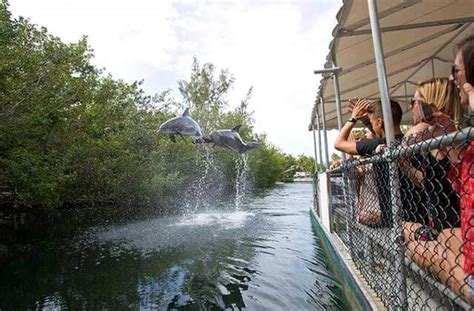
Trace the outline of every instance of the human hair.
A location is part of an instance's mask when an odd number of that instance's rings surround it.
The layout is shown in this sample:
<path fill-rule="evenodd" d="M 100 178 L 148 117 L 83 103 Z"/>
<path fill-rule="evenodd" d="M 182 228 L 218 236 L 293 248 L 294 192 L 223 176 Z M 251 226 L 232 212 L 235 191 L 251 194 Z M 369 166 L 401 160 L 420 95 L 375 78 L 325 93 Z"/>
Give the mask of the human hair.
<path fill-rule="evenodd" d="M 463 110 L 460 100 L 459 93 L 456 88 L 454 82 L 449 80 L 449 78 L 433 78 L 418 84 L 417 91 L 422 100 L 434 106 L 440 111 L 450 116 L 454 120 L 458 121 L 462 118 Z"/>
<path fill-rule="evenodd" d="M 401 107 L 398 102 L 395 101 L 391 99 L 390 102 L 392 113 L 392 118 L 394 126 L 400 126 L 402 118 L 403 112 Z M 375 117 L 383 119 L 382 104 L 380 100 L 376 100 L 376 101 L 371 102 L 368 109 L 368 112 L 373 114 Z"/>
<path fill-rule="evenodd" d="M 472 85 L 474 84 L 474 35 L 472 34 L 458 42 L 455 47 L 455 53 L 461 52 L 465 69 L 466 81 Z"/>

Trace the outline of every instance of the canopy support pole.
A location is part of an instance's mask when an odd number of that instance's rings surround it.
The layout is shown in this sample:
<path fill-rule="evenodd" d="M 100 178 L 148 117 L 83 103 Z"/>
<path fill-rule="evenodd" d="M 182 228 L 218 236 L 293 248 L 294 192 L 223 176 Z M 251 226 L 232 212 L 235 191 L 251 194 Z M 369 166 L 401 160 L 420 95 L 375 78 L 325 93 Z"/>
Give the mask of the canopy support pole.
<path fill-rule="evenodd" d="M 435 74 L 435 69 L 434 60 L 432 57 L 431 62 L 432 76 L 434 79 L 436 75 Z"/>
<path fill-rule="evenodd" d="M 340 97 L 340 93 L 338 75 L 339 71 L 335 70 L 332 76 L 334 84 L 334 89 L 336 105 L 337 113 L 338 129 L 341 130 L 342 128 L 342 111 Z M 336 60 L 334 47 L 333 46 L 332 53 L 332 58 L 333 68 L 337 68 L 337 64 Z M 343 161 L 344 160 L 346 160 L 346 154 L 343 152 L 341 152 Z"/>
<path fill-rule="evenodd" d="M 318 109 L 317 116 L 317 121 L 318 139 L 318 143 L 319 159 L 320 165 L 323 166 L 322 150 L 321 139 L 320 119 L 319 109 Z M 322 170 L 323 169 L 319 170 L 322 171 Z"/>
<path fill-rule="evenodd" d="M 384 120 L 385 134 L 388 146 L 394 142 L 394 130 L 388 85 L 386 74 L 386 70 L 384 57 L 378 15 L 376 0 L 368 0 L 368 6 L 370 18 L 370 23 L 372 32 L 373 46 L 374 50 L 379 87 L 380 97 L 382 104 L 382 108 Z"/>
<path fill-rule="evenodd" d="M 397 298 L 397 307 L 404 311 L 408 309 L 407 299 L 406 276 L 404 262 L 405 252 L 403 242 L 402 222 L 401 215 L 401 207 L 400 184 L 397 164 L 389 158 L 389 162 L 390 168 L 389 173 L 391 200 L 391 205 L 393 222 L 392 227 L 392 241 L 397 247 L 397 255 L 394 262 L 396 272 L 396 281 L 395 288 L 399 289 L 399 295 Z M 386 71 L 379 20 L 376 0 L 368 0 L 368 6 L 372 36 L 379 85 L 380 97 L 382 102 L 382 106 L 387 144 L 390 145 L 395 141 L 393 121 L 387 80 Z"/>
<path fill-rule="evenodd" d="M 407 85 L 406 80 L 404 83 L 404 90 L 405 98 L 408 98 Z"/>
<path fill-rule="evenodd" d="M 323 135 L 325 150 L 326 165 L 326 169 L 329 169 L 329 153 L 328 149 L 329 149 L 327 137 L 326 118 L 325 108 L 324 104 L 324 100 L 321 96 L 320 99 L 321 111 L 322 117 Z"/>
<path fill-rule="evenodd" d="M 317 174 L 318 170 L 318 161 L 317 152 L 316 139 L 314 123 L 313 122 L 312 129 L 313 137 L 314 155 L 314 160 L 315 168 L 314 173 Z"/>

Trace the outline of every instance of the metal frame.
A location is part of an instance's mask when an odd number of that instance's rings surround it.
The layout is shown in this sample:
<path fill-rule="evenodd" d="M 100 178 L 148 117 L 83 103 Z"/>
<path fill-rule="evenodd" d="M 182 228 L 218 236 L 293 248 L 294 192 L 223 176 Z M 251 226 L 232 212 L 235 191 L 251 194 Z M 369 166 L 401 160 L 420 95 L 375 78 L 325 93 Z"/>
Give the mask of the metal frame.
<path fill-rule="evenodd" d="M 318 109 L 316 113 L 317 119 L 317 125 L 318 137 L 319 157 L 320 165 L 323 166 L 322 152 L 321 139 L 320 119 L 320 115 Z"/>
<path fill-rule="evenodd" d="M 343 69 L 340 67 L 333 67 L 331 68 L 327 68 L 316 70 L 314 70 L 314 74 L 331 74 L 340 72 Z"/>
<path fill-rule="evenodd" d="M 342 129 L 342 110 L 340 98 L 339 87 L 339 72 L 335 71 L 332 76 L 334 85 L 335 95 L 337 115 L 338 127 L 339 130 Z M 332 56 L 332 60 L 333 68 L 338 68 L 337 66 L 337 62 L 335 53 L 335 49 L 333 48 L 331 52 Z M 341 152 L 342 158 L 344 160 L 346 160 L 346 154 L 343 152 Z"/>
<path fill-rule="evenodd" d="M 388 73 L 387 72 L 387 77 L 390 77 L 404 72 L 405 71 L 418 66 L 423 63 L 426 64 L 426 62 L 434 58 L 432 57 L 428 57 L 417 62 L 406 66 L 398 70 Z M 349 88 L 340 91 L 340 95 L 346 94 L 347 93 L 375 83 L 378 81 L 378 77 L 373 79 Z M 326 98 L 331 99 L 335 97 L 335 95 L 331 95 Z"/>
<path fill-rule="evenodd" d="M 384 27 L 382 29 L 379 22 L 381 18 L 402 10 L 407 7 L 421 2 L 423 0 L 408 0 L 385 10 L 379 14 L 376 0 L 367 0 L 369 14 L 369 18 L 358 21 L 345 28 L 340 28 L 341 23 L 347 16 L 340 16 L 354 5 L 354 0 L 347 0 L 338 14 L 338 24 L 333 32 L 334 38 L 330 45 L 330 52 L 327 58 L 326 67 L 333 66 L 314 73 L 330 74 L 324 75 L 319 88 L 318 100 L 315 104 L 317 112 L 319 143 L 319 158 L 322 163 L 319 110 L 318 105 L 321 105 L 321 114 L 323 118 L 323 128 L 325 136 L 327 130 L 326 123 L 327 117 L 336 113 L 338 129 L 342 129 L 342 116 L 341 95 L 378 82 L 383 114 L 387 144 L 391 144 L 395 141 L 394 128 L 390 100 L 390 90 L 395 93 L 400 87 L 405 86 L 404 95 L 395 97 L 408 99 L 407 84 L 414 83 L 409 80 L 431 61 L 431 76 L 436 77 L 435 59 L 445 62 L 451 62 L 436 56 L 442 51 L 457 37 L 465 31 L 474 21 L 474 17 L 457 18 L 448 20 L 426 22 Z M 390 165 L 390 189 L 392 201 L 392 214 L 394 226 L 391 232 L 391 238 L 397 249 L 397 254 L 394 259 L 397 272 L 395 286 L 399 292 L 396 302 L 396 307 L 406 311 L 408 307 L 406 275 L 404 259 L 405 253 L 402 228 L 401 223 L 402 219 L 400 214 L 401 204 L 399 172 L 397 164 L 392 160 L 401 154 L 399 150 L 390 152 L 382 157 L 376 157 L 370 160 L 380 161 L 383 157 L 388 157 Z M 372 38 L 375 57 L 341 71 L 330 71 L 338 68 L 335 51 L 338 43 L 337 38 L 349 36 L 366 35 L 372 34 Z M 387 75 L 385 63 L 386 59 L 403 51 L 417 47 L 441 36 L 449 37 L 431 56 L 397 70 Z M 381 33 L 386 32 L 399 31 L 418 28 L 445 26 L 441 30 L 392 50 L 384 55 Z M 372 79 L 351 87 L 341 92 L 339 88 L 339 77 L 374 63 L 377 70 L 377 79 Z M 410 153 L 422 150 L 435 143 L 442 145 L 464 140 L 468 137 L 474 136 L 471 129 L 445 137 L 439 141 L 433 140 L 419 143 L 414 146 L 404 149 L 405 156 Z M 405 79 L 390 87 L 386 78 L 405 72 L 409 75 Z M 334 85 L 334 95 L 323 98 L 329 77 L 332 77 Z M 336 109 L 326 114 L 325 104 L 336 102 Z M 327 137 L 325 137 L 326 161 L 330 160 L 328 154 Z M 370 29 L 356 30 L 359 28 L 370 23 Z M 334 102 L 327 100 L 334 98 Z M 411 68 L 415 69 L 410 74 Z M 378 94 L 374 93 L 369 98 Z M 313 125 L 313 135 L 315 140 L 314 131 Z"/>
<path fill-rule="evenodd" d="M 381 12 L 379 12 L 379 17 L 383 18 L 389 16 L 409 7 L 417 4 L 423 1 L 421 0 L 405 0 L 405 1 L 387 9 Z M 361 20 L 352 24 L 345 28 L 342 28 L 337 31 L 338 34 L 340 30 L 341 31 L 343 32 L 350 31 L 354 31 L 359 28 L 364 26 L 369 25 L 371 19 L 367 18 L 362 20 Z M 353 4 L 351 0 L 351 5 Z"/>
<path fill-rule="evenodd" d="M 418 40 L 410 43 L 388 52 L 384 54 L 384 58 L 386 59 L 408 49 L 416 47 L 439 37 L 446 34 L 450 33 L 458 29 L 463 26 L 457 25 L 452 26 L 440 31 Z M 340 75 L 341 76 L 351 72 L 376 63 L 376 59 L 372 57 L 372 59 L 348 68 L 343 70 Z"/>
<path fill-rule="evenodd" d="M 401 81 L 391 87 L 391 93 L 396 92 L 399 88 L 403 86 L 405 82 L 410 83 L 415 85 L 417 84 L 409 80 L 425 66 L 432 59 L 436 59 L 443 62 L 449 63 L 452 62 L 443 58 L 436 56 L 451 43 L 468 28 L 472 24 L 465 24 L 458 29 L 446 42 L 429 57 L 425 58 L 413 72 L 409 74 L 407 78 L 403 81 Z M 334 116 L 333 114 L 337 110 L 328 111 L 326 121 L 328 122 L 334 120 Z M 379 93 L 374 93 L 367 96 L 368 100 L 377 99 L 379 98 L 373 97 Z M 397 99 L 410 98 L 410 95 L 406 96 L 393 96 L 390 98 Z M 332 100 L 328 100 L 324 103 L 336 103 Z M 329 99 L 335 97 L 332 95 L 327 98 Z M 387 76 L 391 76 L 390 72 Z M 348 90 L 344 90 L 343 93 L 344 93 Z M 413 68 L 411 67 L 406 69 Z M 345 101 L 346 99 L 341 100 Z"/>
<path fill-rule="evenodd" d="M 460 18 L 445 20 L 441 20 L 426 22 L 409 24 L 393 26 L 389 26 L 380 28 L 380 32 L 387 32 L 407 30 L 419 28 L 433 27 L 445 25 L 462 24 L 470 22 L 474 22 L 474 17 L 463 17 L 465 18 Z M 369 29 L 363 30 L 356 30 L 340 29 L 336 36 L 339 37 L 364 35 L 372 34 Z"/>
<path fill-rule="evenodd" d="M 323 123 L 325 146 L 326 164 L 326 168 L 329 168 L 329 161 L 327 137 L 326 120 L 326 116 L 324 104 L 324 101 L 320 96 L 315 103 L 315 107 L 313 109 L 313 114 L 316 107 L 316 113 L 318 117 L 318 132 L 319 142 L 321 139 L 319 132 L 319 127 L 320 123 L 319 118 L 319 112 L 318 103 L 322 104 L 322 109 L 321 113 L 323 117 Z M 337 66 L 335 62 L 335 56 L 333 62 L 333 68 L 326 68 L 318 70 L 314 70 L 314 74 L 331 74 L 335 85 L 335 89 L 339 90 L 338 73 L 343 69 Z M 338 128 L 341 129 L 342 127 L 342 118 L 341 105 L 339 95 L 336 98 L 336 105 L 338 113 Z M 346 160 L 346 155 L 342 151 L 342 158 Z M 322 158 L 321 150 L 320 151 L 320 155 L 321 165 L 323 161 Z M 321 143 L 319 147 L 321 148 Z"/>
<path fill-rule="evenodd" d="M 450 39 L 431 55 L 434 57 L 439 53 L 451 43 L 462 33 L 471 25 L 469 24 L 465 24 L 458 29 Z M 429 59 L 424 62 L 425 63 L 420 64 L 420 66 L 405 79 L 408 80 L 412 77 L 426 65 L 429 60 Z M 396 87 L 391 91 L 393 92 L 397 91 L 400 86 Z"/>
<path fill-rule="evenodd" d="M 470 127 L 458 132 L 436 137 L 428 141 L 423 141 L 413 145 L 400 147 L 395 149 L 391 149 L 382 156 L 373 157 L 369 159 L 351 162 L 344 166 L 328 172 L 330 185 L 333 176 L 344 176 L 345 172 L 352 170 L 370 163 L 395 162 L 401 158 L 409 157 L 414 153 L 420 154 L 432 150 L 455 146 L 458 144 L 464 144 L 474 139 L 474 127 Z M 451 308 L 457 310 L 456 305 L 464 309 L 470 310 L 470 306 L 463 296 L 458 293 L 453 292 L 453 288 L 445 281 L 438 280 L 431 274 L 425 270 L 420 268 L 410 257 L 403 256 L 402 274 L 408 278 L 417 275 L 422 276 L 422 282 L 427 282 L 428 287 L 422 289 L 429 292 L 430 297 L 436 297 L 431 294 L 433 290 L 438 292 L 442 296 L 438 302 L 441 307 L 449 308 L 449 306 L 443 303 L 443 297 L 450 298 Z M 360 225 L 356 222 L 350 221 L 356 219 L 354 214 L 349 214 L 346 223 L 355 227 L 369 238 L 374 238 L 378 241 L 382 241 L 382 245 L 394 245 L 400 243 L 400 241 L 392 241 L 393 237 L 386 239 L 387 231 L 380 238 L 372 232 L 372 237 L 369 230 L 380 230 Z M 339 235 L 344 244 L 349 248 L 354 262 L 361 259 L 354 250 L 351 238 L 352 234 L 346 239 L 336 231 L 334 233 Z M 421 308 L 420 304 L 414 304 L 412 300 L 410 305 L 402 304 L 401 298 L 395 304 L 389 306 L 397 310 L 411 308 Z M 347 211 L 353 207 L 351 197 L 343 199 Z M 397 258 L 401 249 L 390 249 L 397 252 L 389 252 L 393 258 Z M 394 286 L 397 296 L 401 293 L 400 288 Z M 343 189 L 347 188 L 351 189 L 350 185 L 344 183 Z M 410 291 L 413 295 L 414 288 L 410 285 Z M 413 284 L 413 279 L 411 279 L 410 284 Z M 365 279 L 364 273 L 360 271 Z M 388 301 L 392 302 L 391 297 Z M 377 283 L 369 283 L 373 285 Z"/>
<path fill-rule="evenodd" d="M 384 55 L 376 0 L 368 0 L 368 5 L 372 35 L 377 70 L 377 74 L 379 81 L 379 88 L 382 105 L 386 140 L 389 146 L 395 141 L 394 129 L 388 84 L 386 73 L 385 59 Z M 398 247 L 398 255 L 395 262 L 396 269 L 401 272 L 397 276 L 397 283 L 395 286 L 401 291 L 398 297 L 398 305 L 403 310 L 407 309 L 407 299 L 406 276 L 404 262 L 404 251 L 402 226 L 395 225 L 392 231 L 392 240 Z M 396 162 L 391 162 L 389 175 L 394 184 L 391 187 L 392 209 L 393 224 L 401 224 L 402 221 L 400 213 L 401 207 L 400 184 L 398 173 L 398 168 Z"/>
<path fill-rule="evenodd" d="M 328 149 L 329 149 L 327 137 L 326 120 L 326 116 L 324 104 L 324 99 L 322 98 L 320 98 L 320 103 L 322 119 L 323 131 L 323 136 L 325 149 L 326 165 L 326 169 L 329 169 L 330 164 L 329 159 L 329 153 Z"/>
<path fill-rule="evenodd" d="M 318 162 L 317 153 L 316 138 L 314 124 L 313 125 L 312 129 L 313 137 L 314 154 L 315 172 L 314 171 L 315 175 L 318 171 Z"/>

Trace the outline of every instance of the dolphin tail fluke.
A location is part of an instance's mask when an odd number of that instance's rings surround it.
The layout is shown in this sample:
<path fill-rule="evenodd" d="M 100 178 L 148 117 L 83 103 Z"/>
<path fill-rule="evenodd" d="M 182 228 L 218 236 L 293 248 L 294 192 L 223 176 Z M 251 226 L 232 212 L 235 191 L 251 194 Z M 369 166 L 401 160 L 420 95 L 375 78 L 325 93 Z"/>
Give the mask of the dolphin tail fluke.
<path fill-rule="evenodd" d="M 235 127 L 230 130 L 238 133 L 241 127 L 241 125 L 239 125 L 235 126 Z"/>
<path fill-rule="evenodd" d="M 185 117 L 190 117 L 191 116 L 190 113 L 190 108 L 188 108 L 190 107 L 186 108 L 182 116 Z"/>
<path fill-rule="evenodd" d="M 245 148 L 242 153 L 244 153 L 248 151 L 249 150 L 255 149 L 261 146 L 259 145 L 261 144 L 253 142 L 250 142 L 246 143 L 246 144 Z"/>
<path fill-rule="evenodd" d="M 203 137 L 196 138 L 194 142 L 194 143 L 199 144 L 211 143 L 214 141 L 211 138 L 202 136 Z"/>
<path fill-rule="evenodd" d="M 205 143 L 213 143 L 213 142 L 212 138 L 208 137 L 204 137 L 203 135 L 202 139 L 203 139 Z"/>

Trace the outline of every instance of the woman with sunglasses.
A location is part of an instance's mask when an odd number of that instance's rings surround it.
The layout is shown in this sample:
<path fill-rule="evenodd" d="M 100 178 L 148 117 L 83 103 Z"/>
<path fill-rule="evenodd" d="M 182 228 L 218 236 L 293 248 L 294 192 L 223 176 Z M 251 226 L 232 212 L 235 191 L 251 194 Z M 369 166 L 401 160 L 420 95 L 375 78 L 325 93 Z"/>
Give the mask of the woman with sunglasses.
<path fill-rule="evenodd" d="M 439 149 L 435 149 L 426 154 L 419 154 L 402 162 L 402 168 L 406 175 L 421 189 L 420 194 L 424 207 L 422 211 L 422 223 L 415 223 L 407 222 L 404 224 L 405 240 L 434 241 L 443 229 L 459 227 L 460 212 L 458 195 L 453 189 L 450 181 L 447 177 L 451 164 L 447 152 Z M 462 114 L 462 109 L 454 83 L 447 78 L 434 78 L 419 84 L 415 93 L 415 97 L 411 104 L 414 126 L 405 135 L 405 144 L 410 144 L 457 130 L 452 119 L 460 121 Z M 418 254 L 414 252 L 416 258 Z"/>
<path fill-rule="evenodd" d="M 460 195 L 461 209 L 461 229 L 450 232 L 451 240 L 458 242 L 452 245 L 451 249 L 459 250 L 461 255 L 454 257 L 454 254 L 447 257 L 453 281 L 452 281 L 454 289 L 465 296 L 469 300 L 474 304 L 474 141 L 470 140 L 462 153 L 460 152 L 458 158 L 461 160 L 453 171 L 454 187 Z M 474 84 L 474 35 L 470 35 L 456 45 L 456 57 L 452 69 L 452 74 L 451 78 L 457 86 L 463 107 L 468 111 L 466 118 L 467 123 L 472 125 L 474 108 L 474 92 L 472 88 Z M 445 245 L 449 248 L 450 245 Z"/>
<path fill-rule="evenodd" d="M 474 305 L 474 172 L 474 141 L 471 140 L 464 145 L 461 151 L 457 148 L 451 148 L 449 156 L 453 162 L 450 178 L 453 182 L 453 186 L 460 198 L 460 228 L 447 229 L 442 231 L 436 240 L 427 242 L 411 241 L 407 243 L 407 253 L 420 265 L 428 268 L 434 274 L 452 288 L 456 294 L 461 295 L 470 303 Z M 452 71 L 451 78 L 454 82 L 464 110 L 469 111 L 467 121 L 472 122 L 472 113 L 474 109 L 474 91 L 472 87 L 474 83 L 474 34 L 460 41 L 456 46 L 456 56 Z M 446 112 L 453 113 L 452 109 Z"/>

